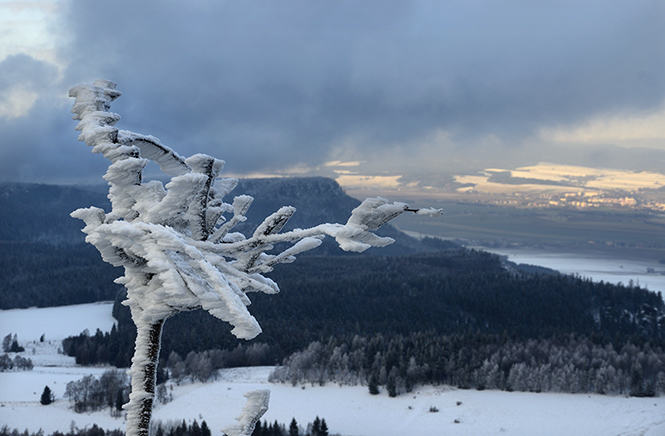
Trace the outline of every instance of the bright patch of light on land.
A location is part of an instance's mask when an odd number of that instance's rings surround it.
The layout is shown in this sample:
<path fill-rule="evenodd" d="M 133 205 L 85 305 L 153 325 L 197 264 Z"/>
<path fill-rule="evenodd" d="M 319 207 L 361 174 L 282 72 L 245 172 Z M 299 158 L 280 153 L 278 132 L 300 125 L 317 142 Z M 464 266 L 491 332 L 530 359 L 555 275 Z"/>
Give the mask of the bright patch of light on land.
<path fill-rule="evenodd" d="M 486 169 L 482 175 L 455 175 L 455 182 L 471 186 L 460 187 L 457 192 L 465 192 L 473 190 L 490 193 L 537 192 L 575 192 L 581 189 L 602 190 L 617 190 L 634 191 L 641 189 L 658 189 L 665 185 L 665 174 L 650 172 L 633 172 L 620 170 L 591 168 L 587 167 L 541 163 L 534 166 L 521 167 L 514 170 L 500 169 Z M 522 179 L 541 180 L 544 184 L 522 183 L 506 183 L 490 180 L 492 173 L 500 173 L 508 171 L 513 178 Z M 546 182 L 554 182 L 550 185 Z"/>
<path fill-rule="evenodd" d="M 665 175 L 653 172 L 633 172 L 620 170 L 592 168 L 576 166 L 549 164 L 542 163 L 535 166 L 522 167 L 510 172 L 513 177 L 518 177 L 556 181 L 564 181 L 584 187 L 599 189 L 622 189 L 626 190 L 649 189 L 657 189 L 665 185 Z"/>

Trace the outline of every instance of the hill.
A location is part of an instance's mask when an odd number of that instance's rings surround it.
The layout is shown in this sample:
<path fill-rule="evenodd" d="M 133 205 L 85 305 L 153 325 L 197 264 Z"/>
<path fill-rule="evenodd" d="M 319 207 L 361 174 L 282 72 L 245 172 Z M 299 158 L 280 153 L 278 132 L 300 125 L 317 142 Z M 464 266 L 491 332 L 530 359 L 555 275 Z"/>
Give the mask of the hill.
<path fill-rule="evenodd" d="M 81 221 L 70 217 L 70 213 L 78 208 L 95 206 L 109 211 L 110 205 L 106 195 L 107 189 L 104 185 L 86 186 L 67 186 L 32 184 L 5 183 L 0 185 L 0 288 L 0 309 L 67 305 L 114 299 L 120 288 L 112 282 L 120 273 L 102 261 L 95 248 L 85 243 Z M 248 219 L 239 230 L 252 232 L 263 219 L 285 204 L 299 209 L 285 228 L 309 227 L 326 222 L 346 222 L 351 212 L 361 202 L 348 196 L 333 179 L 324 178 L 245 179 L 231 194 L 236 195 L 245 194 L 253 196 L 255 200 L 247 215 Z M 428 250 L 427 246 L 386 224 L 378 233 L 397 240 L 392 246 L 381 249 L 381 255 L 396 255 Z M 316 251 L 320 254 L 341 254 L 341 250 L 331 243 L 325 243 Z"/>

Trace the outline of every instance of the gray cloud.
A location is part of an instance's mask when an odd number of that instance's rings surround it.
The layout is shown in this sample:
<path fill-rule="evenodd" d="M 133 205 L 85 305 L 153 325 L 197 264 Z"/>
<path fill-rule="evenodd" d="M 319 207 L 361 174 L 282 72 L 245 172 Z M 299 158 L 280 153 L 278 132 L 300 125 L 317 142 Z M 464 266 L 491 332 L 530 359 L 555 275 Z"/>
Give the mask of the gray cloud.
<path fill-rule="evenodd" d="M 355 152 L 368 157 L 413 146 L 438 131 L 446 131 L 450 139 L 446 154 L 476 146 L 490 135 L 496 144 L 521 144 L 543 127 L 572 124 L 605 114 L 643 113 L 661 108 L 665 99 L 664 7 L 661 1 L 523 2 L 519 1 L 401 2 L 220 2 L 131 1 L 97 2 L 73 1 L 61 24 L 72 31 L 71 43 L 59 55 L 69 63 L 59 88 L 102 77 L 116 81 L 124 95 L 113 108 L 123 116 L 120 127 L 156 135 L 183 154 L 205 152 L 227 160 L 229 171 L 267 170 L 298 162 L 315 165 L 329 159 L 332 148 L 351 142 Z M 61 141 L 70 141 L 73 135 L 67 134 Z M 409 150 L 397 153 L 407 157 Z"/>
<path fill-rule="evenodd" d="M 56 67 L 26 55 L 21 54 L 7 57 L 0 62 L 0 105 L 6 109 L 4 115 L 0 117 L 0 176 L 3 180 L 26 181 L 70 180 L 86 177 L 86 171 L 80 160 L 86 151 L 68 147 L 78 135 L 73 131 L 74 123 L 68 121 L 69 103 L 62 98 L 66 91 L 59 82 Z M 22 100 L 28 100 L 24 108 Z"/>

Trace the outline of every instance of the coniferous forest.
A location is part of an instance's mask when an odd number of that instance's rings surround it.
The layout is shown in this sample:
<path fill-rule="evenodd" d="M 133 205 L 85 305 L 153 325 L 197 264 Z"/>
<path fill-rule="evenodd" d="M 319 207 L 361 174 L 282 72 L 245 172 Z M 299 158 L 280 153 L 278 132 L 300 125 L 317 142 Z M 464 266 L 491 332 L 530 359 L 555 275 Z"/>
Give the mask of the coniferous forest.
<path fill-rule="evenodd" d="M 612 285 L 559 274 L 535 274 L 506 269 L 498 257 L 487 253 L 458 248 L 431 253 L 397 257 L 361 256 L 304 256 L 291 266 L 288 275 L 277 270 L 273 275 L 283 291 L 278 295 L 253 295 L 252 313 L 261 321 L 265 332 L 250 344 L 233 338 L 224 324 L 199 312 L 182 313 L 169 320 L 164 328 L 162 378 L 209 380 L 217 368 L 238 366 L 283 364 L 273 375 L 273 381 L 296 383 L 366 384 L 372 390 L 382 388 L 392 395 L 409 392 L 414 386 L 428 383 L 449 384 L 461 387 L 532 391 L 589 392 L 646 396 L 665 392 L 665 324 L 663 301 L 659 294 L 638 288 Z M 135 334 L 126 308 L 120 304 L 121 293 L 113 309 L 119 325 L 110 333 L 84 334 L 64 340 L 64 349 L 82 364 L 109 363 L 127 367 Z"/>
<path fill-rule="evenodd" d="M 370 250 L 370 255 L 341 254 L 327 246 L 299 258 L 294 264 L 277 268 L 270 275 L 281 287 L 280 295 L 252 294 L 250 310 L 265 331 L 253 342 L 238 341 L 229 332 L 230 326 L 199 311 L 178 314 L 166 322 L 163 335 L 159 380 L 210 380 L 218 368 L 251 365 L 280 365 L 272 379 L 288 383 L 317 383 L 364 384 L 373 393 L 384 389 L 391 395 L 400 395 L 423 383 L 447 384 L 478 389 L 584 392 L 646 396 L 665 393 L 665 311 L 661 294 L 637 287 L 595 283 L 587 279 L 506 264 L 497 256 L 440 241 L 418 242 L 389 229 L 398 240 L 392 251 Z M 103 263 L 93 248 L 83 243 L 80 225 L 67 216 L 72 209 L 93 204 L 103 208 L 106 200 L 98 189 L 54 188 L 45 185 L 0 185 L 0 229 L 15 228 L 0 235 L 0 305 L 2 309 L 70 304 L 116 299 L 112 315 L 118 320 L 111 332 L 82 333 L 63 341 L 63 350 L 82 364 L 109 363 L 118 367 L 129 367 L 136 332 L 127 308 L 119 303 L 124 299 L 122 288 L 112 282 L 121 272 Z M 350 210 L 355 205 L 332 180 L 321 179 L 251 182 L 245 188 L 253 195 L 269 191 L 271 201 L 281 204 L 290 203 L 279 195 L 295 199 L 301 215 L 317 222 L 338 221 L 349 212 L 334 210 L 336 204 Z M 260 217 L 273 207 L 256 201 Z M 316 213 L 306 211 L 307 203 L 317 204 Z M 310 226 L 307 219 L 289 224 Z M 321 203 L 321 197 L 332 198 L 329 205 Z M 21 221 L 10 210 L 24 214 Z"/>

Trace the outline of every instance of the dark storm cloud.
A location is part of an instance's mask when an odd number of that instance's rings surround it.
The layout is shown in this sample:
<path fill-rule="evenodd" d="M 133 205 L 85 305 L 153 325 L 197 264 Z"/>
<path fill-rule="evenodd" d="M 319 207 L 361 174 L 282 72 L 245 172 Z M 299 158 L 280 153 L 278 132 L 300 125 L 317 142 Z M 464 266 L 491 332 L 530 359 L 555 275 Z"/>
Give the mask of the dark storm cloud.
<path fill-rule="evenodd" d="M 79 173 L 81 165 L 73 157 L 81 157 L 83 153 L 71 152 L 65 144 L 77 135 L 64 131 L 74 125 L 68 125 L 68 108 L 60 98 L 65 90 L 58 87 L 57 70 L 54 66 L 26 55 L 21 54 L 9 56 L 0 62 L 0 105 L 3 109 L 0 119 L 0 178 L 4 180 L 25 181 L 43 181 L 50 180 L 55 176 L 63 180 L 63 174 L 83 174 L 84 170 Z"/>
<path fill-rule="evenodd" d="M 22 54 L 8 56 L 0 62 L 0 103 L 6 103 L 11 90 L 17 84 L 27 91 L 31 92 L 42 93 L 51 85 L 55 77 L 56 73 L 55 69 L 46 63 L 36 60 L 29 56 Z"/>
<path fill-rule="evenodd" d="M 123 95 L 112 108 L 123 116 L 119 127 L 155 135 L 184 155 L 203 152 L 225 159 L 230 171 L 268 170 L 292 163 L 318 164 L 328 159 L 331 148 L 350 141 L 363 152 L 378 154 L 406 143 L 410 146 L 442 130 L 460 147 L 469 147 L 492 135 L 498 143 L 519 143 L 544 127 L 573 124 L 604 114 L 638 114 L 660 108 L 665 100 L 664 7 L 662 1 L 573 1 L 531 2 L 518 1 L 410 2 L 293 1 L 281 2 L 133 1 L 95 2 L 74 0 L 61 24 L 72 31 L 71 43 L 60 54 L 69 63 L 59 88 L 102 77 L 116 81 Z"/>

